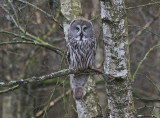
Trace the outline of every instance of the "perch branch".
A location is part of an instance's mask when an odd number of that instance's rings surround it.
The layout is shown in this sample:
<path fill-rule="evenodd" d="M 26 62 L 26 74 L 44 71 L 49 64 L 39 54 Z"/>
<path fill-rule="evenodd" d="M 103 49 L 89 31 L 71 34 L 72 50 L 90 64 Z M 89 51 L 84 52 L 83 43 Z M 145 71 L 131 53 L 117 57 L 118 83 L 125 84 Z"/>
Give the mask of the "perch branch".
<path fill-rule="evenodd" d="M 14 81 L 4 82 L 0 82 L 0 87 L 7 87 L 17 85 L 19 85 L 31 83 L 43 81 L 58 77 L 66 76 L 70 74 L 77 74 L 92 73 L 102 74 L 106 75 L 104 73 L 95 69 L 90 69 L 83 71 L 78 71 L 71 69 L 64 69 L 62 70 L 61 70 L 57 72 L 56 72 L 46 75 L 38 77 L 33 77 L 25 79 L 16 80 Z"/>

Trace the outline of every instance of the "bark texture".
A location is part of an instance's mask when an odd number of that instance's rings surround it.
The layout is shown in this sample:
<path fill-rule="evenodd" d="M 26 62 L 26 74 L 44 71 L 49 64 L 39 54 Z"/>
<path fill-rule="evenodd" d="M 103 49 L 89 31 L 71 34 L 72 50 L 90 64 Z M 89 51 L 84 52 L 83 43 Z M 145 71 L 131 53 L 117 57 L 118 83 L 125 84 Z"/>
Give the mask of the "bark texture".
<path fill-rule="evenodd" d="M 78 118 L 101 118 L 102 116 L 101 110 L 99 105 L 98 102 L 96 94 L 95 84 L 95 80 L 92 79 L 91 76 L 90 76 L 86 85 L 84 93 L 85 93 L 84 98 L 83 100 L 75 100 L 76 104 L 77 111 L 78 115 Z M 68 42 L 68 31 L 70 24 L 70 23 L 73 19 L 81 17 L 82 13 L 81 5 L 80 0 L 61 0 L 61 11 L 63 14 L 65 18 L 65 22 L 64 20 L 63 24 L 65 36 L 66 41 Z"/>
<path fill-rule="evenodd" d="M 4 97 L 3 95 L 3 104 L 2 102 L 3 106 L 3 109 L 2 118 L 16 118 L 14 111 L 14 109 L 17 107 L 14 106 L 13 108 L 13 101 L 16 99 L 12 97 L 14 96 L 9 95 L 5 95 Z"/>
<path fill-rule="evenodd" d="M 103 25 L 103 37 L 105 49 L 105 55 L 104 70 L 107 75 L 109 75 L 109 77 L 106 81 L 106 91 L 108 98 L 109 118 L 133 118 L 134 116 L 134 112 L 133 114 L 134 108 L 131 87 L 131 80 L 130 71 L 129 60 L 128 39 L 127 21 L 126 17 L 123 0 L 108 0 L 104 1 L 101 1 L 101 17 Z"/>
<path fill-rule="evenodd" d="M 157 55 L 156 54 L 157 58 L 156 58 L 156 62 L 158 66 L 157 67 L 157 70 L 160 70 L 160 66 L 159 65 L 160 65 L 160 50 L 157 51 Z M 154 114 L 155 114 L 156 118 L 160 118 L 160 108 L 156 108 L 154 109 Z M 154 106 L 156 106 L 159 107 L 160 106 L 160 102 L 156 102 L 154 103 Z M 157 74 L 157 78 L 159 78 L 160 79 L 160 73 Z M 158 44 L 160 44 L 160 41 L 158 40 Z M 160 24 L 160 21 L 159 21 L 159 24 Z M 160 30 L 157 30 L 160 31 Z M 160 29 L 160 28 L 159 29 Z M 160 81 L 160 80 L 159 81 Z M 159 91 L 160 92 L 160 91 Z M 160 95 L 159 96 L 160 96 Z"/>

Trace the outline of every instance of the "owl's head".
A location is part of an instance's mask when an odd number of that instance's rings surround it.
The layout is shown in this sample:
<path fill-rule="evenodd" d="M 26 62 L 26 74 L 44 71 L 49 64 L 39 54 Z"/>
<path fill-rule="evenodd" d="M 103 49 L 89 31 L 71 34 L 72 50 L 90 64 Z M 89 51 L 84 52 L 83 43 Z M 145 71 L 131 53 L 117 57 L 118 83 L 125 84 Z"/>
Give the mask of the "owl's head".
<path fill-rule="evenodd" d="M 94 37 L 94 33 L 92 23 L 89 21 L 85 19 L 75 19 L 77 20 L 73 20 L 70 25 L 69 34 L 69 39 L 73 39 L 79 41 L 83 41 L 91 39 Z"/>

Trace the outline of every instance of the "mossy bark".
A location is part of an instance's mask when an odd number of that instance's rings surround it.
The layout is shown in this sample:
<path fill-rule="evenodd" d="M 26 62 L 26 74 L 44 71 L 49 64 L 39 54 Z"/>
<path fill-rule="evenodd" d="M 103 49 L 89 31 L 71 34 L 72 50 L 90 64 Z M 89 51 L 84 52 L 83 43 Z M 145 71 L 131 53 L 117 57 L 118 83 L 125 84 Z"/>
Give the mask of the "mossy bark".
<path fill-rule="evenodd" d="M 106 81 L 106 91 L 108 98 L 109 118 L 134 118 L 134 108 L 132 95 L 131 78 L 130 73 L 129 54 L 128 37 L 127 20 L 125 10 L 124 1 L 122 0 L 105 0 L 101 1 L 101 16 L 103 27 L 103 38 L 105 49 L 105 55 L 104 70 L 107 75 L 109 75 L 109 77 Z"/>

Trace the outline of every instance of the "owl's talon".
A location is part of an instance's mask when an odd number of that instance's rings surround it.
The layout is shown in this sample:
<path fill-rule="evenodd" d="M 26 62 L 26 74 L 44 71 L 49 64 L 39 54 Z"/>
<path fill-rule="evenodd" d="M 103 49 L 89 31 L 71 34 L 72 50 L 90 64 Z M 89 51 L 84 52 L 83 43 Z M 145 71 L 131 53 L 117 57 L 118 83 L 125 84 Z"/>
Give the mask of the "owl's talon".
<path fill-rule="evenodd" d="M 93 69 L 90 69 L 96 72 L 102 73 L 102 70 L 100 69 L 91 68 Z"/>

